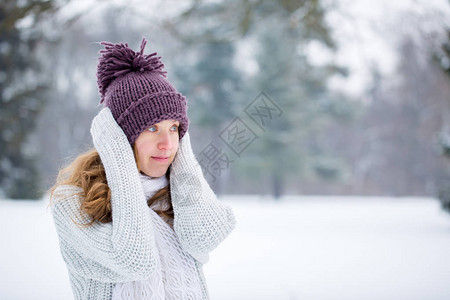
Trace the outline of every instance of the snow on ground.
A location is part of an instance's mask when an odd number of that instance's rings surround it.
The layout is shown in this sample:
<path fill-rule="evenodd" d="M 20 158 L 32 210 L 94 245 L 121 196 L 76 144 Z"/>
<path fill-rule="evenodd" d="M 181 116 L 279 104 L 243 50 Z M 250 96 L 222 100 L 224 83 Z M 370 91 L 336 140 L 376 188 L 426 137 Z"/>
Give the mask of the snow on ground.
<path fill-rule="evenodd" d="M 267 299 L 276 300 L 291 299 L 375 299 L 379 300 L 450 299 L 450 216 L 440 210 L 438 202 L 433 199 L 407 198 L 301 197 L 286 197 L 280 203 L 257 197 L 223 197 L 223 201 L 232 206 L 238 219 L 237 228 L 224 243 L 211 254 L 209 263 L 205 265 L 205 272 L 212 300 Z M 6 300 L 25 299 L 71 299 L 72 295 L 65 266 L 59 252 L 58 242 L 50 211 L 43 202 L 0 200 L 0 299 Z"/>

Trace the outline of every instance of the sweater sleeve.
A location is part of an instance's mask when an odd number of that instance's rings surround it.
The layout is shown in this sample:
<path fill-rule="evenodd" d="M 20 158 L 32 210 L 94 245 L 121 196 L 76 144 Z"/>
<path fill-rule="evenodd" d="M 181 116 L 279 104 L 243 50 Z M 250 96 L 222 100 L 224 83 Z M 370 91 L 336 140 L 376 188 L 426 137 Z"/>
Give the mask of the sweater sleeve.
<path fill-rule="evenodd" d="M 204 177 L 200 166 L 193 153 L 190 143 L 189 135 L 187 132 L 181 142 L 177 155 L 172 164 L 170 176 L 172 204 L 173 204 L 175 217 L 174 222 L 174 228 L 177 235 L 183 248 L 201 263 L 205 263 L 208 259 L 208 254 L 220 244 L 230 233 L 234 229 L 236 221 L 231 208 L 219 201 Z"/>
<path fill-rule="evenodd" d="M 155 245 L 153 229 L 149 213 L 132 150 L 125 135 L 113 118 L 109 109 L 103 109 L 94 120 L 91 129 L 94 145 L 99 154 L 105 169 L 108 185 L 111 191 L 112 222 L 107 224 L 95 223 L 91 226 L 79 225 L 87 222 L 87 217 L 80 209 L 82 198 L 77 195 L 79 188 L 67 186 L 61 186 L 55 189 L 52 209 L 57 230 L 60 239 L 61 251 L 66 262 L 71 271 L 88 278 L 104 282 L 114 282 L 140 280 L 149 276 L 156 266 L 157 249 Z"/>

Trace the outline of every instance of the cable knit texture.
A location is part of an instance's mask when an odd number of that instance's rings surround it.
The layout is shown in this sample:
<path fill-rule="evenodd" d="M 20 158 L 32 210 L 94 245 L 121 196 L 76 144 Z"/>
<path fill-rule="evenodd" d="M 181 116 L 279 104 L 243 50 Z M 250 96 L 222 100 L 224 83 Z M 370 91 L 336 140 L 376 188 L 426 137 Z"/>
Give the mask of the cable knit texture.
<path fill-rule="evenodd" d="M 153 225 L 155 229 L 155 240 L 159 255 L 159 260 L 155 270 L 148 279 L 140 281 L 136 281 L 125 283 L 117 283 L 113 291 L 113 300 L 132 300 L 153 299 L 157 300 L 202 299 L 202 288 L 201 279 L 195 261 L 192 256 L 186 253 L 182 248 L 172 228 L 159 216 L 155 212 L 151 211 L 151 217 Z M 158 178 L 151 178 L 147 176 L 141 175 L 141 180 L 147 200 L 158 190 L 168 184 L 168 182 L 165 176 Z M 165 201 L 160 201 L 154 205 L 156 207 L 163 206 Z"/>
<path fill-rule="evenodd" d="M 55 190 L 52 200 L 52 211 L 60 243 L 60 250 L 68 268 L 75 299 L 112 299 L 113 290 L 117 283 L 148 280 L 161 266 L 161 272 L 165 272 L 166 267 L 161 261 L 161 255 L 156 242 L 162 238 L 170 243 L 179 242 L 181 254 L 187 257 L 192 256 L 200 279 L 202 299 L 208 299 L 207 290 L 201 266 L 207 261 L 209 252 L 218 246 L 235 226 L 235 218 L 230 208 L 218 201 L 203 176 L 191 148 L 188 133 L 180 142 L 180 146 L 171 168 L 170 179 L 171 193 L 175 217 L 174 224 L 175 236 L 167 235 L 169 226 L 160 219 L 155 219 L 156 214 L 148 208 L 144 191 L 135 162 L 132 149 L 125 135 L 114 119 L 109 108 L 104 108 L 93 121 L 91 131 L 94 145 L 99 153 L 105 168 L 108 184 L 111 190 L 112 222 L 107 224 L 95 223 L 91 226 L 82 226 L 90 220 L 80 209 L 82 198 L 76 194 L 82 192 L 81 188 L 72 186 L 60 186 Z"/>

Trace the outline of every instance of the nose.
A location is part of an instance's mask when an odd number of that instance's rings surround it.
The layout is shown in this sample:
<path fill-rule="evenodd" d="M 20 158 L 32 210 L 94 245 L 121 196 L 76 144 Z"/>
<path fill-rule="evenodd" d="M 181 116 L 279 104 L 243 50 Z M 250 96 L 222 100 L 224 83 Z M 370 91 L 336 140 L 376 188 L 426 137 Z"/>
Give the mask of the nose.
<path fill-rule="evenodd" d="M 169 150 L 171 149 L 173 145 L 168 132 L 162 132 L 159 137 L 158 144 L 158 149 L 161 150 Z"/>

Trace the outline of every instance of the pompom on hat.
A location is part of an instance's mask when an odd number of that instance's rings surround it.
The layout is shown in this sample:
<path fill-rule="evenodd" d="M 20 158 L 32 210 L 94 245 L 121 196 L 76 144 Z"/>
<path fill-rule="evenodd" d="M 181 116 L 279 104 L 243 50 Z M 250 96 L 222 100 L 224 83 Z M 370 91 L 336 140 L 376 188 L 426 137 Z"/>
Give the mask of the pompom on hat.
<path fill-rule="evenodd" d="M 164 66 L 156 52 L 148 55 L 143 54 L 147 42 L 144 37 L 141 44 L 140 51 L 136 52 L 129 48 L 128 44 L 114 44 L 107 42 L 100 42 L 106 48 L 101 50 L 97 70 L 97 80 L 101 98 L 101 103 L 110 108 L 115 120 L 122 129 L 129 140 L 130 144 L 134 143 L 139 134 L 151 126 L 162 121 L 172 119 L 180 121 L 179 138 L 183 137 L 187 130 L 189 125 L 187 114 L 187 99 L 174 88 L 166 78 L 166 71 L 162 71 Z"/>

